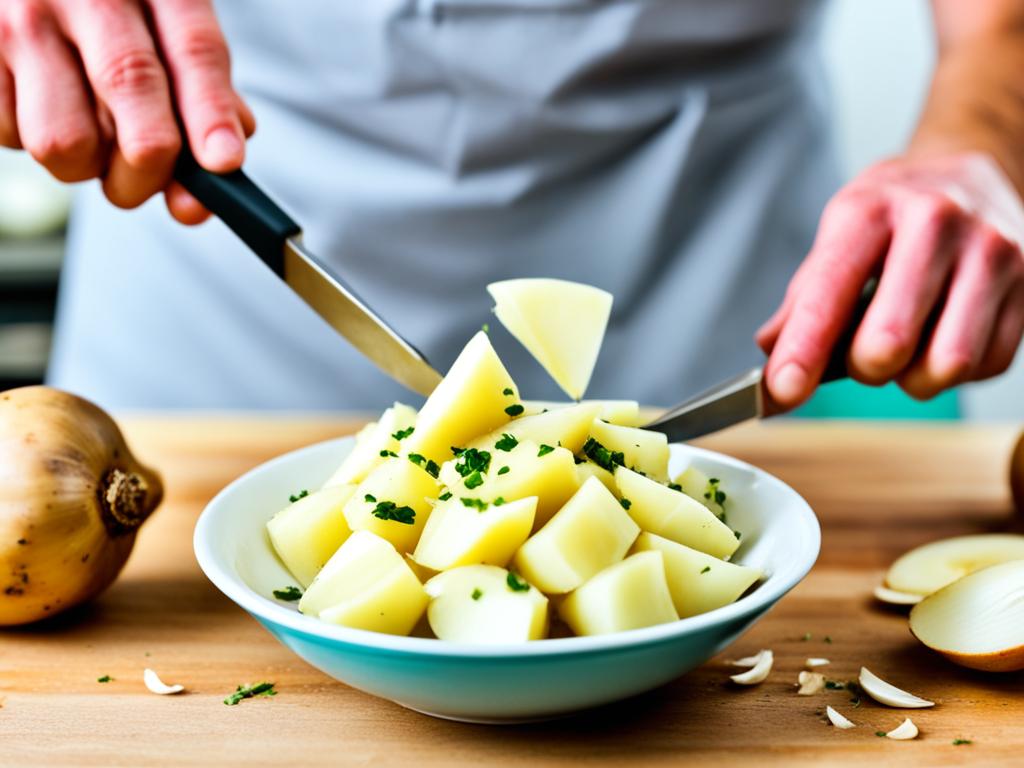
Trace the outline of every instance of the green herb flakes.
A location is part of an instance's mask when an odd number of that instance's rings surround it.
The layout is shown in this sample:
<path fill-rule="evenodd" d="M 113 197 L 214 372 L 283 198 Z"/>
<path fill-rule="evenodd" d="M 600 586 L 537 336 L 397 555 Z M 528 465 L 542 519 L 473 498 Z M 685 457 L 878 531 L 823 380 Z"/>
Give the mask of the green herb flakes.
<path fill-rule="evenodd" d="M 283 589 L 275 589 L 272 593 L 275 598 L 283 601 L 292 602 L 299 600 L 302 596 L 302 592 L 297 586 L 289 586 Z"/>
<path fill-rule="evenodd" d="M 530 590 L 530 585 L 524 580 L 512 571 L 509 571 L 506 580 L 509 589 L 515 592 L 524 592 Z"/>
<path fill-rule="evenodd" d="M 405 429 L 399 430 L 392 434 L 392 436 L 396 441 L 400 441 L 412 435 L 414 431 L 414 427 L 411 426 Z"/>
<path fill-rule="evenodd" d="M 507 433 L 503 433 L 500 439 L 495 444 L 495 448 L 498 450 L 508 452 L 512 451 L 518 444 L 518 440 L 514 435 Z"/>
<path fill-rule="evenodd" d="M 495 506 L 503 506 L 506 502 L 504 497 L 499 496 L 494 499 L 491 503 Z"/>
<path fill-rule="evenodd" d="M 682 487 L 680 484 L 674 483 L 669 483 L 668 488 L 675 491 L 682 492 Z"/>
<path fill-rule="evenodd" d="M 462 451 L 459 455 L 459 459 L 455 465 L 455 469 L 460 476 L 466 477 L 475 472 L 486 473 L 490 466 L 491 460 L 491 456 L 490 452 L 470 448 Z"/>
<path fill-rule="evenodd" d="M 952 741 L 952 745 L 957 746 L 965 745 L 969 745 L 973 744 L 973 741 L 969 739 L 957 738 Z"/>
<path fill-rule="evenodd" d="M 824 642 L 828 644 L 832 644 L 832 639 L 830 636 L 826 635 L 823 639 L 824 639 Z"/>
<path fill-rule="evenodd" d="M 460 497 L 462 504 L 469 508 L 475 508 L 479 512 L 485 511 L 488 507 L 488 503 L 478 498 L 472 498 Z"/>
<path fill-rule="evenodd" d="M 422 455 L 417 453 L 410 453 L 407 457 L 411 462 L 424 469 L 429 474 L 436 479 L 438 477 L 440 468 L 438 464 L 432 460 L 428 459 Z"/>
<path fill-rule="evenodd" d="M 377 501 L 376 497 L 371 494 L 364 494 L 364 501 L 367 503 L 371 503 L 375 504 Z"/>
<path fill-rule="evenodd" d="M 700 572 L 701 575 L 710 572 L 711 568 L 710 566 L 705 566 Z"/>
<path fill-rule="evenodd" d="M 621 452 L 612 452 L 595 439 L 590 436 L 585 443 L 582 450 L 585 455 L 596 464 L 608 471 L 614 473 L 616 466 L 624 466 L 624 454 Z"/>
<path fill-rule="evenodd" d="M 408 506 L 397 506 L 395 502 L 391 501 L 382 501 L 377 503 L 376 507 L 372 510 L 371 514 L 381 520 L 399 522 L 397 523 L 412 525 L 415 520 L 415 510 Z"/>
<path fill-rule="evenodd" d="M 114 680 L 110 675 L 104 675 L 97 678 L 97 683 L 108 683 Z"/>
<path fill-rule="evenodd" d="M 525 409 L 523 405 L 517 403 L 509 406 L 504 409 L 509 416 L 514 417 L 521 415 Z"/>
<path fill-rule="evenodd" d="M 386 458 L 390 457 L 393 458 L 397 458 L 398 454 L 393 451 L 386 449 L 384 449 L 379 452 L 379 456 Z"/>
<path fill-rule="evenodd" d="M 242 700 L 257 697 L 268 697 L 277 695 L 277 691 L 274 689 L 275 683 L 269 682 L 262 682 L 252 685 L 239 685 L 233 693 L 223 700 L 224 705 L 233 706 L 239 704 Z"/>
<path fill-rule="evenodd" d="M 539 446 L 538 457 L 542 457 L 554 451 L 556 449 L 549 445 L 543 444 Z"/>
<path fill-rule="evenodd" d="M 632 503 L 628 498 L 621 498 L 619 502 L 623 509 L 628 510 L 632 507 Z"/>
<path fill-rule="evenodd" d="M 304 489 L 295 494 L 289 495 L 289 502 L 294 503 L 305 497 L 309 496 L 309 490 Z"/>
<path fill-rule="evenodd" d="M 466 488 L 471 490 L 476 488 L 483 484 L 484 481 L 480 471 L 475 471 L 463 480 Z"/>
<path fill-rule="evenodd" d="M 439 501 L 446 501 L 452 498 L 453 495 L 451 491 L 447 490 L 439 496 Z"/>
<path fill-rule="evenodd" d="M 508 466 L 503 466 L 497 471 L 497 475 L 502 475 L 506 474 L 510 471 L 510 467 Z"/>
<path fill-rule="evenodd" d="M 502 394 L 506 396 L 512 396 L 515 394 L 513 389 L 511 388 L 507 388 L 507 387 L 503 389 Z"/>
<path fill-rule="evenodd" d="M 875 734 L 876 737 L 884 737 L 886 736 L 886 732 L 882 731 L 876 731 Z"/>
<path fill-rule="evenodd" d="M 481 327 L 481 330 L 485 333 L 489 333 L 489 323 L 483 323 Z"/>
<path fill-rule="evenodd" d="M 812 635 L 809 631 L 803 635 L 802 640 L 802 641 L 806 642 L 811 640 L 812 639 Z"/>
<path fill-rule="evenodd" d="M 721 490 L 719 486 L 720 482 L 720 478 L 710 478 L 705 491 L 703 495 L 706 500 L 712 501 L 720 506 L 724 505 L 727 498 L 726 493 Z"/>
<path fill-rule="evenodd" d="M 479 588 L 475 588 L 471 594 L 471 600 L 477 601 L 483 596 L 483 592 Z"/>

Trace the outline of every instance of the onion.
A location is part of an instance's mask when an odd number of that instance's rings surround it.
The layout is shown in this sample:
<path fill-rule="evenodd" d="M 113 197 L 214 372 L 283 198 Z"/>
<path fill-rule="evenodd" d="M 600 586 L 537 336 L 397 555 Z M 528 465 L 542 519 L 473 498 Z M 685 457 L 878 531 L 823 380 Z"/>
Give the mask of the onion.
<path fill-rule="evenodd" d="M 919 732 L 917 726 L 908 717 L 898 726 L 884 735 L 888 738 L 895 740 L 910 740 L 916 738 Z"/>
<path fill-rule="evenodd" d="M 97 595 L 114 581 L 132 550 L 137 529 L 157 507 L 163 494 L 159 475 L 135 461 L 114 421 L 96 405 L 69 394 L 44 387 L 28 387 L 0 393 L 0 626 L 23 624 L 52 616 Z"/>
<path fill-rule="evenodd" d="M 746 672 L 730 676 L 731 680 L 736 683 L 742 685 L 751 685 L 758 684 L 764 681 L 770 672 L 773 665 L 773 652 L 770 650 L 761 650 L 757 656 L 757 662 Z"/>
<path fill-rule="evenodd" d="M 811 657 L 806 659 L 805 666 L 811 669 L 819 667 L 828 665 L 830 664 L 830 660 L 826 658 L 816 657 Z"/>
<path fill-rule="evenodd" d="M 859 682 L 863 690 L 872 698 L 880 703 L 897 708 L 924 708 L 934 706 L 934 702 L 923 699 L 898 688 L 883 680 L 863 666 L 860 671 Z"/>
<path fill-rule="evenodd" d="M 832 725 L 840 729 L 848 729 L 856 727 L 854 723 L 830 706 L 826 706 L 826 714 Z"/>
<path fill-rule="evenodd" d="M 143 675 L 144 683 L 148 690 L 153 693 L 160 695 L 172 695 L 184 691 L 184 686 L 180 684 L 168 685 L 162 681 L 154 670 L 146 668 Z"/>
<path fill-rule="evenodd" d="M 988 671 L 1014 671 L 1024 669 L 1024 559 L 988 567 L 966 576 L 923 600 L 910 612 L 910 630 L 921 642 L 956 663 L 970 668 Z"/>
<path fill-rule="evenodd" d="M 968 574 L 985 567 L 1012 560 L 1024 559 L 1024 536 L 1015 534 L 980 534 L 950 538 L 930 543 L 909 551 L 893 563 L 885 577 L 885 586 L 895 591 L 926 596 Z"/>
<path fill-rule="evenodd" d="M 880 585 L 875 587 L 873 594 L 875 598 L 882 602 L 894 605 L 914 605 L 920 602 L 924 597 L 923 595 L 896 591 L 884 586 Z"/>

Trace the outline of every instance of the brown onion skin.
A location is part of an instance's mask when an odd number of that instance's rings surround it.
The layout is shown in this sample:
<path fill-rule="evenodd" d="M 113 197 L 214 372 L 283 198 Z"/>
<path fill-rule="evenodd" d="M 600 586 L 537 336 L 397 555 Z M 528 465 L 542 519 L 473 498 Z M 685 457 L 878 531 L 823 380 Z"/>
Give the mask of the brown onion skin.
<path fill-rule="evenodd" d="M 159 474 L 135 460 L 115 422 L 99 407 L 79 397 L 39 385 L 0 392 L 0 627 L 25 624 L 55 615 L 98 595 L 115 580 L 132 551 L 138 527 L 159 505 L 163 490 Z"/>
<path fill-rule="evenodd" d="M 1010 461 L 1010 484 L 1018 515 L 1024 516 L 1024 432 L 1022 432 L 1018 440 Z"/>

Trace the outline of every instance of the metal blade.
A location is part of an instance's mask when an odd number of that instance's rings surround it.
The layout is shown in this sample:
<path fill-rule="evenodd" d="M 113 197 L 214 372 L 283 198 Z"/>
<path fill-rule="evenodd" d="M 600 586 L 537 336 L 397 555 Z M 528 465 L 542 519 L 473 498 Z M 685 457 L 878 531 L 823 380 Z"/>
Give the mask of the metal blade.
<path fill-rule="evenodd" d="M 335 276 L 301 244 L 299 235 L 286 240 L 284 259 L 284 279 L 291 288 L 330 325 L 383 371 L 408 388 L 425 396 L 430 394 L 443 377 L 434 369 L 420 352 L 393 329 L 363 301 L 342 280 Z"/>
<path fill-rule="evenodd" d="M 643 428 L 664 433 L 671 442 L 682 441 L 709 434 L 749 419 L 766 415 L 762 386 L 763 368 L 757 367 L 721 383 L 690 399 L 670 409 Z"/>

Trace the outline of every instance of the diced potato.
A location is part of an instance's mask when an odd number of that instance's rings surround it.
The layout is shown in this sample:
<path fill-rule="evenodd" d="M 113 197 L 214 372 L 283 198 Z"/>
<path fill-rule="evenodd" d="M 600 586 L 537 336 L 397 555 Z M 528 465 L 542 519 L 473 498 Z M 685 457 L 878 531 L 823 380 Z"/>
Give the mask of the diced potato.
<path fill-rule="evenodd" d="M 483 510 L 464 504 L 459 496 L 454 496 L 435 507 L 428 519 L 412 558 L 422 566 L 438 571 L 446 570 L 459 566 L 482 564 L 505 566 L 532 531 L 537 500 L 534 496 L 497 505 L 492 503 Z"/>
<path fill-rule="evenodd" d="M 640 531 L 638 527 L 615 498 L 598 479 L 590 478 L 544 527 L 525 542 L 515 555 L 515 566 L 529 581 L 545 593 L 556 594 L 569 592 L 606 567 L 622 559 Z"/>
<path fill-rule="evenodd" d="M 667 582 L 675 608 L 681 618 L 697 615 L 732 603 L 764 575 L 755 568 L 727 562 L 665 538 L 645 532 L 640 534 L 633 548 L 637 552 L 658 550 L 663 554 Z"/>
<path fill-rule="evenodd" d="M 721 519 L 724 519 L 725 512 L 724 508 L 725 492 L 719 487 L 720 483 L 717 477 L 713 479 L 692 464 L 672 481 L 681 487 L 682 491 L 705 506 Z"/>
<path fill-rule="evenodd" d="M 426 583 L 425 588 L 431 599 L 427 612 L 431 628 L 438 639 L 469 643 L 510 643 L 541 639 L 548 634 L 548 601 L 536 588 L 528 585 L 502 568 L 490 565 L 470 565 L 443 572 Z M 522 589 L 514 590 L 510 585 L 510 579 Z"/>
<path fill-rule="evenodd" d="M 342 510 L 353 493 L 355 485 L 343 485 L 324 489 L 301 498 L 276 514 L 267 523 L 267 529 L 272 545 L 283 563 L 304 588 L 310 584 L 319 571 L 351 533 Z"/>
<path fill-rule="evenodd" d="M 445 377 L 429 397 L 419 413 L 414 434 L 403 443 L 403 447 L 409 452 L 422 454 L 440 464 L 450 458 L 452 446 L 463 447 L 476 437 L 494 430 L 511 420 L 506 408 L 519 404 L 518 390 L 491 345 L 486 333 L 481 331 L 476 334 L 462 351 Z"/>
<path fill-rule="evenodd" d="M 590 405 L 599 407 L 596 417 L 604 421 L 622 426 L 635 427 L 641 426 L 643 422 L 638 402 L 627 400 L 596 400 L 586 399 L 579 402 L 565 402 L 530 400 L 523 401 L 525 415 L 531 415 L 577 405 Z"/>
<path fill-rule="evenodd" d="M 667 482 L 669 454 L 667 438 L 664 434 L 631 427 L 625 427 L 595 420 L 591 428 L 591 436 L 598 442 L 611 452 L 622 452 L 625 466 L 638 471 L 658 481 Z"/>
<path fill-rule="evenodd" d="M 641 529 L 672 540 L 719 558 L 729 557 L 739 547 L 739 542 L 732 530 L 720 520 L 707 508 L 687 495 L 669 488 L 649 478 L 623 467 L 617 467 L 615 474 L 621 497 L 630 503 L 628 512 Z"/>
<path fill-rule="evenodd" d="M 414 426 L 416 419 L 416 410 L 408 406 L 397 402 L 393 406 L 385 410 L 378 422 L 369 424 L 356 435 L 356 444 L 324 486 L 328 487 L 346 484 L 358 484 L 376 467 L 382 463 L 385 457 L 381 455 L 382 450 L 397 453 L 400 449 L 400 442 L 393 435 Z"/>
<path fill-rule="evenodd" d="M 344 509 L 345 517 L 351 530 L 368 530 L 391 542 L 399 552 L 406 553 L 414 549 L 432 508 L 429 500 L 437 498 L 440 490 L 438 482 L 421 467 L 403 456 L 389 459 L 372 471 L 356 489 Z M 405 507 L 412 508 L 413 516 L 401 510 Z M 397 510 L 388 510 L 391 502 Z M 413 518 L 408 522 L 401 521 L 409 517 Z"/>
<path fill-rule="evenodd" d="M 556 279 L 519 279 L 492 283 L 487 287 L 495 302 L 495 314 L 502 323 L 539 362 L 566 393 L 576 401 L 582 397 L 590 380 L 601 346 L 611 309 L 613 298 L 610 293 L 587 285 Z"/>
<path fill-rule="evenodd" d="M 335 553 L 314 580 L 299 602 L 300 612 L 318 616 L 325 621 L 355 628 L 398 635 L 407 635 L 417 623 L 426 608 L 429 599 L 424 589 L 403 558 L 389 542 L 367 531 L 356 531 Z"/>
<path fill-rule="evenodd" d="M 597 478 L 612 494 L 618 496 L 619 490 L 612 473 L 591 461 L 588 460 L 576 465 L 577 472 L 581 487 L 588 478 L 593 477 Z"/>
<path fill-rule="evenodd" d="M 482 475 L 483 483 L 476 487 L 469 488 L 457 469 L 461 459 L 455 459 L 442 465 L 439 476 L 442 483 L 457 497 L 479 498 L 489 503 L 499 498 L 509 501 L 535 496 L 538 500 L 533 529 L 541 528 L 580 487 L 573 454 L 565 448 L 556 447 L 540 457 L 540 446 L 530 441 L 523 441 L 510 451 L 493 450 L 490 454 L 490 465 L 488 471 Z"/>
<path fill-rule="evenodd" d="M 527 440 L 542 445 L 561 446 L 574 453 L 578 453 L 589 435 L 592 424 L 599 410 L 598 406 L 584 403 L 541 413 L 521 417 L 480 438 L 475 439 L 469 446 L 494 451 L 494 445 L 507 433 L 519 440 Z"/>
<path fill-rule="evenodd" d="M 632 555 L 602 571 L 568 596 L 559 607 L 559 614 L 576 635 L 597 635 L 629 630 L 670 622 L 678 619 L 667 583 L 662 553 L 658 551 L 646 551 Z"/>

